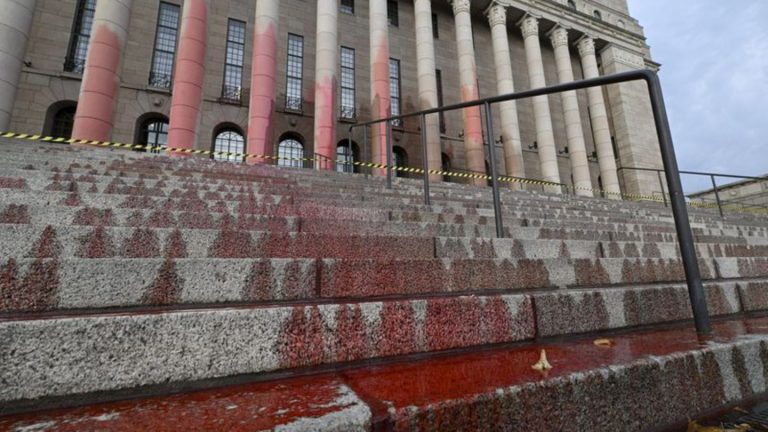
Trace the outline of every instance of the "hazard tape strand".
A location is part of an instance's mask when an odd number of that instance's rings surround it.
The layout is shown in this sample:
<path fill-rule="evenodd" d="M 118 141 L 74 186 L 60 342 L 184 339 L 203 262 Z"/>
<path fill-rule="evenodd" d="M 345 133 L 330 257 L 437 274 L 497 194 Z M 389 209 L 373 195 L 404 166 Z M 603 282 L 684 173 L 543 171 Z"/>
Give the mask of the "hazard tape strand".
<path fill-rule="evenodd" d="M 282 160 L 292 162 L 316 162 L 321 163 L 330 162 L 364 168 L 385 170 L 390 168 L 394 171 L 405 173 L 424 174 L 425 170 L 421 168 L 407 167 L 370 162 L 337 160 L 329 159 L 286 157 L 274 155 L 262 155 L 246 153 L 182 148 L 175 148 L 164 146 L 155 146 L 147 144 L 132 144 L 116 142 L 93 140 L 86 140 L 10 132 L 0 132 L 0 138 L 57 143 L 72 145 L 87 145 L 96 147 L 138 150 L 146 150 L 154 152 L 166 152 L 184 154 L 246 159 L 257 159 L 277 161 Z M 564 184 L 540 180 L 503 176 L 498 176 L 498 182 L 526 185 L 559 188 L 563 189 L 568 193 L 579 191 L 589 192 L 603 196 L 614 196 L 625 200 L 659 202 L 666 202 L 665 198 L 661 196 L 608 191 L 584 187 L 570 186 Z M 448 177 L 490 181 L 492 177 L 486 174 L 429 169 L 425 172 L 429 175 L 448 176 Z M 754 213 L 768 213 L 768 208 L 746 207 L 733 204 L 726 204 L 719 206 L 725 210 Z M 691 207 L 704 208 L 717 208 L 719 204 L 691 201 L 686 203 Z"/>

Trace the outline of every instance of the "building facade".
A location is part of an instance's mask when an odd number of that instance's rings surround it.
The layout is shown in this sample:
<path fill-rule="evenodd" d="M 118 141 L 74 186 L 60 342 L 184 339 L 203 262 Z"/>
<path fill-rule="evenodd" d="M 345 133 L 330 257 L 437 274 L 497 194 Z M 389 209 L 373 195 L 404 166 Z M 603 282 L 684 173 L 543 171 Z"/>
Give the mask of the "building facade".
<path fill-rule="evenodd" d="M 355 123 L 484 97 L 641 68 L 655 68 L 639 22 L 631 17 L 625 0 L 77 0 L 4 0 L 0 33 L 0 130 L 91 139 L 272 155 L 385 161 L 386 124 L 354 131 L 351 150 L 347 145 L 348 128 Z M 559 182 L 580 187 L 582 194 L 593 195 L 590 189 L 634 193 L 652 193 L 655 182 L 643 178 L 644 173 L 616 169 L 622 167 L 660 168 L 661 161 L 645 83 L 639 82 L 494 105 L 494 134 L 487 138 L 481 109 L 468 109 L 427 117 L 425 124 L 430 167 L 485 172 L 489 140 L 506 175 Z M 397 165 L 422 166 L 420 123 L 416 117 L 390 125 Z M 280 164 L 301 164 L 284 158 Z"/>
<path fill-rule="evenodd" d="M 734 182 L 717 186 L 717 195 L 714 188 L 701 191 L 687 195 L 689 199 L 693 202 L 712 205 L 719 199 L 723 205 L 730 206 L 753 208 L 768 208 L 768 174 L 761 180 L 752 179 Z"/>

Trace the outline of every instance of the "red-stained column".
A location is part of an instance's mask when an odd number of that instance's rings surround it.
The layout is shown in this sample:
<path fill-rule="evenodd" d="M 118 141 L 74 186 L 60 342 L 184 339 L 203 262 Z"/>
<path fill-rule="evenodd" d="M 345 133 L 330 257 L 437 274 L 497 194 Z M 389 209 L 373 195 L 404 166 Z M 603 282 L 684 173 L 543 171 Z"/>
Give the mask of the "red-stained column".
<path fill-rule="evenodd" d="M 477 84 L 477 76 L 469 0 L 452 0 L 453 9 L 455 17 L 457 48 L 459 64 L 462 101 L 470 101 L 479 99 Z M 482 121 L 480 107 L 471 107 L 463 110 L 464 122 L 464 140 L 467 169 L 474 172 L 485 173 L 485 153 L 483 144 Z M 478 185 L 485 185 L 487 180 L 477 179 L 472 182 Z"/>
<path fill-rule="evenodd" d="M 114 107 L 121 79 L 121 64 L 130 18 L 132 0 L 99 0 L 97 3 L 87 57 L 80 92 L 73 130 L 73 138 L 106 141 L 111 140 Z"/>
<path fill-rule="evenodd" d="M 335 160 L 336 156 L 336 99 L 338 52 L 338 0 L 317 0 L 317 25 L 315 91 L 315 112 L 314 133 L 315 151 L 328 158 Z M 321 164 L 327 169 L 334 169 L 330 164 Z"/>
<path fill-rule="evenodd" d="M 168 146 L 172 148 L 183 148 L 188 149 L 195 148 L 198 140 L 199 123 L 201 106 L 203 95 L 203 85 L 205 73 L 205 61 L 207 42 L 207 23 L 209 0 L 185 0 L 183 8 L 179 46 L 174 76 L 173 93 L 171 104 Z"/>
<path fill-rule="evenodd" d="M 276 68 L 277 34 L 279 14 L 279 0 L 257 0 L 255 14 L 255 26 L 250 99 L 247 152 L 251 154 L 264 155 L 271 153 L 272 145 L 273 118 L 276 94 Z M 263 159 L 249 158 L 248 163 L 263 163 Z"/>
<path fill-rule="evenodd" d="M 389 25 L 387 11 L 387 2 L 383 0 L 369 1 L 370 52 L 371 70 L 371 119 L 388 118 L 391 114 L 391 106 L 389 72 Z M 387 163 L 386 123 L 380 123 L 372 127 L 372 145 L 373 163 Z M 376 175 L 385 175 L 385 170 L 375 170 Z"/>

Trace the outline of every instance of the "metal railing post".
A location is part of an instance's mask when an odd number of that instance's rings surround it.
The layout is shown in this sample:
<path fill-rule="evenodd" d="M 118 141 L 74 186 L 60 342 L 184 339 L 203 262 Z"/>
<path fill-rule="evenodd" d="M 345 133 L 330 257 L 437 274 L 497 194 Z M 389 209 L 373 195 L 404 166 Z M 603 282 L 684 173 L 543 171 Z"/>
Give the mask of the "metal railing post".
<path fill-rule="evenodd" d="M 668 207 L 668 203 L 667 201 L 666 194 L 661 173 L 661 171 L 657 171 L 657 176 L 659 181 L 660 187 L 661 192 L 665 208 L 666 207 Z"/>
<path fill-rule="evenodd" d="M 489 102 L 485 102 L 486 122 L 486 126 L 489 145 L 489 159 L 492 181 L 492 188 L 495 219 L 496 233 L 498 238 L 504 238 L 504 233 L 500 195 L 496 162 L 495 147 L 493 141 L 494 132 L 491 106 Z"/>
<path fill-rule="evenodd" d="M 393 174 L 392 167 L 392 155 L 391 132 L 391 123 L 388 121 L 386 121 L 386 153 L 386 166 L 387 164 L 386 173 L 386 179 L 387 189 L 392 189 Z"/>
<path fill-rule="evenodd" d="M 349 162 L 351 158 L 351 163 L 348 163 L 349 166 L 351 170 L 350 173 L 354 175 L 355 163 L 354 165 L 355 160 L 353 148 L 352 144 L 351 133 L 349 133 L 347 139 L 348 149 L 349 153 L 346 161 L 344 162 Z M 347 165 L 347 163 L 344 164 Z"/>
<path fill-rule="evenodd" d="M 714 175 L 710 175 L 711 180 L 716 200 L 720 215 L 721 218 L 724 218 L 724 213 L 719 193 Z"/>
<path fill-rule="evenodd" d="M 699 334 L 711 334 L 711 325 L 695 247 L 676 157 L 673 144 L 661 86 L 658 75 L 649 71 L 644 71 L 654 116 L 664 166 L 670 195 L 670 199 L 677 232 L 678 239 L 690 297 L 696 329 Z"/>
<path fill-rule="evenodd" d="M 370 154 L 369 150 L 368 137 L 368 126 L 363 126 L 363 161 L 367 163 L 371 162 L 369 158 L 369 154 Z M 366 170 L 366 176 L 371 176 L 371 168 L 369 165 Z"/>
<path fill-rule="evenodd" d="M 422 166 L 424 173 L 423 172 L 424 190 L 424 204 L 427 206 L 431 205 L 430 191 L 429 170 L 426 123 L 426 117 L 423 113 L 420 117 L 422 157 L 423 161 Z"/>

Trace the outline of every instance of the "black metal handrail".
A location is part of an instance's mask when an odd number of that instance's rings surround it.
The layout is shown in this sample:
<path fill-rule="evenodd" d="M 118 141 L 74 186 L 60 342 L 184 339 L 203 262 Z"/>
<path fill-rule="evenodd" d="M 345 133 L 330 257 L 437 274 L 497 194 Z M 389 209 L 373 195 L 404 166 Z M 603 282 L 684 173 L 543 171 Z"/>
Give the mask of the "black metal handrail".
<path fill-rule="evenodd" d="M 679 174 L 709 177 L 712 185 L 711 191 L 715 196 L 715 200 L 710 200 L 714 205 L 711 207 L 717 207 L 721 218 L 725 218 L 725 210 L 734 206 L 724 203 L 728 200 L 723 200 L 720 195 L 720 190 L 731 185 L 717 186 L 716 178 L 726 178 L 744 180 L 761 181 L 768 181 L 768 176 L 760 177 L 739 175 L 696 171 L 679 171 Z M 616 170 L 620 172 L 625 170 L 630 171 L 652 172 L 656 173 L 659 183 L 661 195 L 665 205 L 668 205 L 667 197 L 661 175 L 665 174 L 665 170 L 656 168 L 625 167 L 621 167 Z M 756 205 L 750 207 L 768 209 L 768 206 Z M 701 202 L 707 202 L 702 197 Z M 700 193 L 706 193 L 710 191 L 703 191 Z"/>
<path fill-rule="evenodd" d="M 486 136 L 494 136 L 491 105 L 497 103 L 614 84 L 618 84 L 633 81 L 646 81 L 663 162 L 679 244 L 697 331 L 702 334 L 711 333 L 711 326 L 687 209 L 661 86 L 657 73 L 649 70 L 636 70 L 622 73 L 497 96 L 385 118 L 377 119 L 350 126 L 348 132 L 348 142 L 351 146 L 353 129 L 364 128 L 366 141 L 363 148 L 367 148 L 367 127 L 382 123 L 386 125 L 387 166 L 392 167 L 391 122 L 414 117 L 420 117 L 423 169 L 425 173 L 430 173 L 428 165 L 428 152 L 426 144 L 426 115 L 465 108 L 483 106 L 485 110 Z M 499 181 L 495 151 L 489 151 L 489 158 L 492 180 L 494 209 L 497 237 L 504 237 Z M 424 175 L 424 204 L 430 204 L 429 175 Z M 387 185 L 391 187 L 392 168 L 387 170 Z"/>

